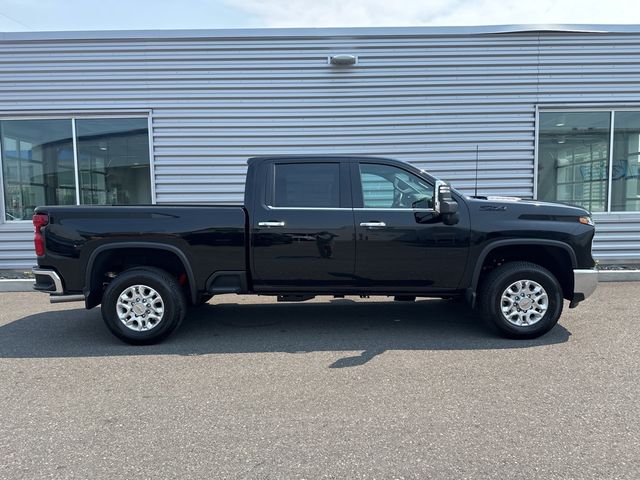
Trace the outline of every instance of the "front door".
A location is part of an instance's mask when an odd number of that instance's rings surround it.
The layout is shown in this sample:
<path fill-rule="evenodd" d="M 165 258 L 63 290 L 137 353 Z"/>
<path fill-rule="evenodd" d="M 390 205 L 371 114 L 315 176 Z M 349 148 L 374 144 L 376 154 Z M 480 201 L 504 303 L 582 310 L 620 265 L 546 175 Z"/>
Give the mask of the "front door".
<path fill-rule="evenodd" d="M 269 162 L 264 169 L 266 189 L 264 199 L 257 199 L 251 220 L 253 272 L 253 283 L 257 291 L 321 291 L 325 288 L 348 287 L 354 285 L 355 252 L 353 211 L 351 207 L 349 164 L 338 161 L 315 161 L 290 160 Z"/>
<path fill-rule="evenodd" d="M 381 162 L 354 163 L 352 167 L 354 194 L 354 213 L 356 233 L 356 277 L 362 286 L 381 292 L 422 292 L 453 289 L 457 287 L 465 267 L 468 250 L 468 222 L 465 211 L 461 212 L 459 224 L 453 226 L 445 225 L 434 210 L 434 183 L 408 170 Z"/>

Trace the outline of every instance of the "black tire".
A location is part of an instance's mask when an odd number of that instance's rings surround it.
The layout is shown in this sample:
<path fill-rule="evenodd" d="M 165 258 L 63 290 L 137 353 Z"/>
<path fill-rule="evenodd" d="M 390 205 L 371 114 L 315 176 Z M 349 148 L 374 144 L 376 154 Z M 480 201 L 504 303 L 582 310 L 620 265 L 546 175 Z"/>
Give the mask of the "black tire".
<path fill-rule="evenodd" d="M 496 268 L 488 274 L 482 283 L 478 292 L 480 311 L 483 318 L 488 324 L 494 327 L 505 337 L 517 339 L 527 339 L 536 338 L 546 333 L 556 325 L 563 309 L 563 294 L 561 285 L 551 272 L 539 265 L 528 262 L 510 262 Z M 539 284 L 547 292 L 547 308 L 542 317 L 534 323 L 522 326 L 511 323 L 502 313 L 502 295 L 514 282 L 530 280 Z M 508 299 L 504 305 L 509 305 Z"/>
<path fill-rule="evenodd" d="M 146 345 L 160 342 L 172 333 L 179 326 L 183 319 L 186 311 L 186 300 L 182 289 L 176 279 L 164 270 L 152 267 L 137 267 L 125 271 L 116 277 L 108 286 L 103 296 L 101 309 L 103 319 L 106 325 L 113 334 L 124 342 L 135 345 Z M 152 288 L 159 296 L 163 305 L 163 312 L 159 321 L 147 330 L 137 331 L 126 326 L 119 318 L 117 306 L 119 296 L 129 288 L 137 285 L 142 285 Z M 145 326 L 147 320 L 140 318 L 140 322 Z"/>

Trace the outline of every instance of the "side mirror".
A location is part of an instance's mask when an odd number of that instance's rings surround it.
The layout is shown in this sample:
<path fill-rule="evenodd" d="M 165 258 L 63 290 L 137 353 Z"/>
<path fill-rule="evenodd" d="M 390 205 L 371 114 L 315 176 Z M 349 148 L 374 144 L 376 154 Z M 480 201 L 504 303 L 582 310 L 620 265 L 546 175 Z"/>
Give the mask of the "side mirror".
<path fill-rule="evenodd" d="M 435 212 L 441 216 L 444 224 L 449 225 L 453 225 L 457 224 L 459 219 L 457 214 L 458 210 L 458 203 L 453 198 L 451 194 L 451 190 L 449 185 L 439 179 L 435 186 Z"/>

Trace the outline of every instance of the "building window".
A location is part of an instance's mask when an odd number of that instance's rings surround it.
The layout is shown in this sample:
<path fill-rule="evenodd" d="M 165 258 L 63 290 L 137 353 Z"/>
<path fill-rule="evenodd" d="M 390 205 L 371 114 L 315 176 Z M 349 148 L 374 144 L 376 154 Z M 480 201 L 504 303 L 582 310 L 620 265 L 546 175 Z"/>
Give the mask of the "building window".
<path fill-rule="evenodd" d="M 640 112 L 617 111 L 614 118 L 613 156 L 611 182 L 611 211 L 640 211 L 640 181 L 639 176 L 640 154 Z"/>
<path fill-rule="evenodd" d="M 5 221 L 30 220 L 35 207 L 42 205 L 108 204 L 133 204 L 150 203 L 151 195 L 148 124 L 146 118 L 121 118 L 71 119 L 0 120 L 0 158 L 2 165 Z M 74 151 L 74 121 L 75 125 L 77 151 Z"/>
<path fill-rule="evenodd" d="M 551 112 L 539 114 L 538 169 L 538 198 L 542 200 L 565 203 L 579 206 L 591 211 L 598 212 L 606 210 L 608 165 L 610 130 L 610 112 L 580 112 L 574 113 Z"/>
<path fill-rule="evenodd" d="M 3 172 L 5 211 L 5 220 L 30 220 L 36 205 L 72 205 L 76 203 L 72 126 L 70 120 L 14 120 L 0 122 L 1 153 Z"/>
<path fill-rule="evenodd" d="M 562 112 L 540 112 L 539 117 L 538 158 L 538 199 L 575 205 L 596 212 L 640 211 L 640 184 L 638 180 L 638 168 L 640 160 L 640 111 L 606 111 Z"/>
<path fill-rule="evenodd" d="M 122 205 L 151 203 L 148 127 L 146 118 L 128 118 L 124 119 L 103 118 L 99 119 L 76 119 L 80 196 L 80 203 L 85 204 L 118 204 Z"/>

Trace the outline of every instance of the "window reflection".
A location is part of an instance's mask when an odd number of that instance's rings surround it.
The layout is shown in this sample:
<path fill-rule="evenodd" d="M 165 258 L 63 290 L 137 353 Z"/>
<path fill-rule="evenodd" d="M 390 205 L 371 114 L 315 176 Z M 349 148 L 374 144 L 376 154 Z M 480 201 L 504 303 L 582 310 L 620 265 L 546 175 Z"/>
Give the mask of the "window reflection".
<path fill-rule="evenodd" d="M 538 198 L 542 200 L 572 204 L 597 212 L 606 210 L 610 127 L 610 112 L 546 112 L 539 114 L 538 170 Z"/>
<path fill-rule="evenodd" d="M 277 164 L 275 170 L 274 206 L 281 207 L 340 207 L 339 189 L 340 183 L 340 167 L 338 163 L 304 163 L 302 164 Z"/>
<path fill-rule="evenodd" d="M 432 186 L 418 177 L 399 168 L 387 165 L 361 163 L 360 168 L 360 176 L 363 198 L 363 207 L 368 208 L 433 208 L 434 190 Z"/>
<path fill-rule="evenodd" d="M 0 132 L 5 204 L 5 220 L 30 220 L 37 205 L 72 205 L 76 203 L 73 147 L 71 121 L 64 119 L 52 119 L 48 120 L 0 120 Z"/>
<path fill-rule="evenodd" d="M 640 112 L 630 112 L 616 111 L 614 119 L 614 130 L 612 176 L 611 211 L 640 211 L 640 186 L 639 175 L 640 153 Z"/>
<path fill-rule="evenodd" d="M 80 193 L 81 204 L 142 204 L 151 202 L 148 131 L 147 118 L 105 118 L 101 119 L 77 119 L 76 124 Z"/>

